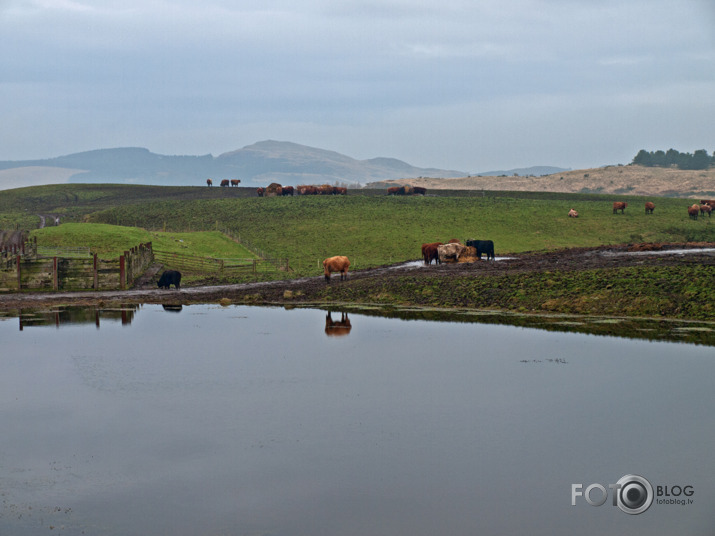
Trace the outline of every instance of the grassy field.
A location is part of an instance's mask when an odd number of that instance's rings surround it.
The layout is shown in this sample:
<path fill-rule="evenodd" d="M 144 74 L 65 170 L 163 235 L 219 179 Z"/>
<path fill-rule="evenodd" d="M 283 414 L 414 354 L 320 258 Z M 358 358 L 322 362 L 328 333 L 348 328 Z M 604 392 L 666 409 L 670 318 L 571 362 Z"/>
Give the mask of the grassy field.
<path fill-rule="evenodd" d="M 165 240 L 149 232 L 166 230 L 172 237 L 181 232 L 229 229 L 247 243 L 271 256 L 287 258 L 296 275 L 320 274 L 322 258 L 334 255 L 347 255 L 356 269 L 419 258 L 421 243 L 473 238 L 494 240 L 498 255 L 537 250 L 550 250 L 567 247 L 642 242 L 715 241 L 715 228 L 710 218 L 689 219 L 686 210 L 692 200 L 648 197 L 656 204 L 655 214 L 645 216 L 644 197 L 540 192 L 511 192 L 441 191 L 436 196 L 390 197 L 379 191 L 359 191 L 347 196 L 258 198 L 250 188 L 227 188 L 97 185 L 53 185 L 0 192 L 0 227 L 37 228 L 37 214 L 62 214 L 62 221 L 108 224 L 100 234 L 84 234 L 83 227 L 67 225 L 36 231 L 39 240 L 68 245 L 87 245 L 113 254 L 125 247 L 150 240 L 161 250 L 171 246 L 187 253 L 209 256 L 228 256 L 203 237 L 192 241 L 189 236 Z M 135 228 L 131 231 L 124 229 L 126 241 L 113 247 L 111 226 Z M 627 201 L 629 205 L 624 214 L 612 214 L 613 200 Z M 581 214 L 578 219 L 567 218 L 569 208 L 575 208 Z"/>
<path fill-rule="evenodd" d="M 170 252 L 217 258 L 253 258 L 254 254 L 219 231 L 191 232 L 184 233 L 174 232 L 151 232 L 141 228 L 99 224 L 68 223 L 55 227 L 49 227 L 32 231 L 29 236 L 36 238 L 39 245 L 54 246 L 88 245 L 93 253 L 97 253 L 100 258 L 110 259 L 119 256 L 126 250 L 141 243 L 152 242 L 154 249 Z"/>
<path fill-rule="evenodd" d="M 331 255 L 347 255 L 355 268 L 363 268 L 419 258 L 421 243 L 473 238 L 494 240 L 498 255 L 537 250 L 550 250 L 567 247 L 642 242 L 715 241 L 715 229 L 710 219 L 689 220 L 686 210 L 687 201 L 676 199 L 656 199 L 656 212 L 652 215 L 645 216 L 642 198 L 624 198 L 630 205 L 624 214 L 612 214 L 612 197 L 558 194 L 536 196 L 503 193 L 489 196 L 399 197 L 376 196 L 314 197 L 219 200 L 200 200 L 189 202 L 165 201 L 146 206 L 123 206 L 96 212 L 88 216 L 88 221 L 142 226 L 151 229 L 204 229 L 226 227 L 275 256 L 289 258 L 291 267 L 303 274 L 319 274 L 319 261 Z M 580 212 L 579 219 L 569 219 L 566 214 L 572 206 Z"/>

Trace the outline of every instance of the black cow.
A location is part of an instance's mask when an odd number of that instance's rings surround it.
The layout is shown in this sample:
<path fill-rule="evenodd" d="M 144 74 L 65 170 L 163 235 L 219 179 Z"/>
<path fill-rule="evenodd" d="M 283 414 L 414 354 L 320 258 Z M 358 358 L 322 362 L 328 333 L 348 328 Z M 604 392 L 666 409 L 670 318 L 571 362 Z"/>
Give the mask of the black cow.
<path fill-rule="evenodd" d="M 171 270 L 165 270 L 162 274 L 158 282 L 158 288 L 164 288 L 169 289 L 171 284 L 175 285 L 176 289 L 180 289 L 181 274 L 179 271 Z"/>
<path fill-rule="evenodd" d="M 485 253 L 487 256 L 487 260 L 492 259 L 493 261 L 495 257 L 494 248 L 494 244 L 492 240 L 467 240 L 466 245 L 471 247 L 475 247 L 477 251 L 477 257 L 481 260 L 482 253 Z"/>

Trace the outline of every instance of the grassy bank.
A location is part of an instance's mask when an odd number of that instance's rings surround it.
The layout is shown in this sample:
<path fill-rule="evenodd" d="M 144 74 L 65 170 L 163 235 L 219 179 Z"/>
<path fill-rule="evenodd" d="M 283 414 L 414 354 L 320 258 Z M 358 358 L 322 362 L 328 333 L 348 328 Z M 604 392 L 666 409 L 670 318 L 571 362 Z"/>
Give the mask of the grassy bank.
<path fill-rule="evenodd" d="M 530 272 L 496 276 L 436 278 L 418 274 L 384 279 L 359 279 L 346 284 L 326 286 L 315 298 L 331 302 L 350 302 L 439 307 L 462 307 L 523 312 L 555 313 L 606 316 L 661 317 L 708 320 L 715 320 L 715 300 L 709 297 L 712 283 L 715 279 L 715 266 L 705 266 L 620 268 L 562 272 Z"/>

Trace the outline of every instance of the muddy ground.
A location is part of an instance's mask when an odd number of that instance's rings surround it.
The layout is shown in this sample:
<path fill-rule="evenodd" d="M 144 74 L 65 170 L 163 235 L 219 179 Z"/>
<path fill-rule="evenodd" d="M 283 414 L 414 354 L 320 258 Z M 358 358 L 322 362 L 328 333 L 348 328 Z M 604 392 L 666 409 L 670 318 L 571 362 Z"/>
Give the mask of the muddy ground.
<path fill-rule="evenodd" d="M 658 266 L 715 265 L 715 243 L 688 243 L 684 244 L 637 244 L 588 248 L 575 248 L 549 252 L 528 252 L 497 260 L 424 266 L 421 262 L 404 263 L 351 272 L 347 281 L 340 281 L 338 275 L 334 274 L 329 285 L 349 286 L 358 281 L 363 291 L 366 285 L 384 289 L 390 282 L 409 274 L 438 279 L 447 283 L 451 277 L 506 275 L 527 272 L 552 272 L 642 266 Z M 325 281 L 323 276 L 231 285 L 184 287 L 179 290 L 160 290 L 155 286 L 159 267 L 155 266 L 153 271 L 139 281 L 136 288 L 124 291 L 29 293 L 0 294 L 0 309 L 39 308 L 55 305 L 79 305 L 102 306 L 110 304 L 153 303 L 174 304 L 205 303 L 218 302 L 223 299 L 236 303 L 284 304 L 289 303 L 314 303 L 324 301 Z"/>

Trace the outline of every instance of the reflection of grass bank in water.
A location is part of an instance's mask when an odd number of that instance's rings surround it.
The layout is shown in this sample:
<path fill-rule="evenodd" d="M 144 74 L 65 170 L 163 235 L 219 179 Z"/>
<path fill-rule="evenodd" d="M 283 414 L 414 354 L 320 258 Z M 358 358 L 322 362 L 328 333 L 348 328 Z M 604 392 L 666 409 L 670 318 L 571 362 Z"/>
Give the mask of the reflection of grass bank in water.
<path fill-rule="evenodd" d="M 645 266 L 562 272 L 528 272 L 504 275 L 429 277 L 417 273 L 385 279 L 379 278 L 368 278 L 351 281 L 349 285 L 334 285 L 317 292 L 319 298 L 330 301 L 445 307 L 463 307 L 537 313 L 550 313 L 607 316 L 658 317 L 695 320 L 712 320 L 715 316 L 715 300 L 712 294 L 712 282 L 715 278 L 715 267 L 704 265 L 649 267 Z"/>
<path fill-rule="evenodd" d="M 678 342 L 711 346 L 715 346 L 715 322 L 698 322 L 645 318 L 577 316 L 554 314 L 528 314 L 493 311 L 451 310 L 436 308 L 395 307 L 391 306 L 379 307 L 341 304 L 340 306 L 322 308 L 336 312 L 346 312 L 369 316 L 396 318 L 407 320 L 426 320 L 431 321 L 504 325 L 558 332 L 576 333 L 667 342 Z M 353 324 L 359 325 L 359 319 L 352 318 Z"/>

